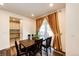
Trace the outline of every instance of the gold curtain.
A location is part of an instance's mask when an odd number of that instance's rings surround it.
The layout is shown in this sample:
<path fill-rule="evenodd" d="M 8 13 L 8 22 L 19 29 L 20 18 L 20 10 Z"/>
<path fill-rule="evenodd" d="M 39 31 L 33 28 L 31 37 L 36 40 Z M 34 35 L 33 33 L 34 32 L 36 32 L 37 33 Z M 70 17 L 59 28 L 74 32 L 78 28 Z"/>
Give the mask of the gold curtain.
<path fill-rule="evenodd" d="M 53 47 L 55 50 L 59 50 L 62 51 L 61 38 L 59 27 L 58 21 L 58 17 L 57 12 L 49 15 L 48 14 L 48 19 L 47 20 L 54 34 Z"/>
<path fill-rule="evenodd" d="M 40 19 L 36 19 L 36 32 L 39 32 L 39 30 L 43 22 L 44 18 L 38 18 Z"/>

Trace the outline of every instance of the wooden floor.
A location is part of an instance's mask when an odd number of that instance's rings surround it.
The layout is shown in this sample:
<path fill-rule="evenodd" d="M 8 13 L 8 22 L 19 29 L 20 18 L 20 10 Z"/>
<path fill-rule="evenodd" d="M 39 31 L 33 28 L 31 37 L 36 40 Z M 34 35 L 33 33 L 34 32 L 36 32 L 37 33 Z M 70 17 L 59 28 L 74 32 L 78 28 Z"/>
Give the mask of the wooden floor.
<path fill-rule="evenodd" d="M 10 56 L 11 54 L 10 49 L 2 49 L 4 50 L 0 50 L 0 56 Z"/>
<path fill-rule="evenodd" d="M 15 47 L 11 47 L 10 49 L 5 49 L 0 51 L 0 56 L 16 56 L 16 51 Z M 48 56 L 65 56 L 65 55 L 55 52 L 52 48 L 51 51 L 52 49 L 51 54 L 49 50 L 47 51 L 49 51 Z M 46 56 L 46 52 L 42 50 L 42 56 Z M 36 56 L 41 56 L 40 53 L 37 53 Z"/>

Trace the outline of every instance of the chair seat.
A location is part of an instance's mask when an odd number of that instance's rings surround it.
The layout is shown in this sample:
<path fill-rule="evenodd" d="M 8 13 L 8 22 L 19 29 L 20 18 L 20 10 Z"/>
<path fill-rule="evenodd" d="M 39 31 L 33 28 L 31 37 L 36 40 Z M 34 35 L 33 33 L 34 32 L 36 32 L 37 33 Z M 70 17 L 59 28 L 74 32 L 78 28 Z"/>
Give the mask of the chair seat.
<path fill-rule="evenodd" d="M 45 40 L 42 44 L 43 47 L 47 48 L 50 47 L 46 45 L 46 41 Z"/>
<path fill-rule="evenodd" d="M 42 45 L 42 47 L 48 48 L 49 46 L 48 47 L 45 43 L 45 45 Z"/>

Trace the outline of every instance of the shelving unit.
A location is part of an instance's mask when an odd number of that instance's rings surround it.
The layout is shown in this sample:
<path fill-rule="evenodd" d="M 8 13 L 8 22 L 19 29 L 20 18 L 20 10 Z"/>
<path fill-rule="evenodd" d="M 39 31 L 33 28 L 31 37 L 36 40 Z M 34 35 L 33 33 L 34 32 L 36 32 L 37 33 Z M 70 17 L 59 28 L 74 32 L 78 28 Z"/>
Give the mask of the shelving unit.
<path fill-rule="evenodd" d="M 15 40 L 20 40 L 20 19 L 14 17 L 10 17 L 10 30 L 9 28 L 10 34 L 10 45 L 13 46 L 15 45 L 15 42 L 14 44 Z"/>
<path fill-rule="evenodd" d="M 15 39 L 20 38 L 20 30 L 18 29 L 10 29 L 10 39 Z"/>

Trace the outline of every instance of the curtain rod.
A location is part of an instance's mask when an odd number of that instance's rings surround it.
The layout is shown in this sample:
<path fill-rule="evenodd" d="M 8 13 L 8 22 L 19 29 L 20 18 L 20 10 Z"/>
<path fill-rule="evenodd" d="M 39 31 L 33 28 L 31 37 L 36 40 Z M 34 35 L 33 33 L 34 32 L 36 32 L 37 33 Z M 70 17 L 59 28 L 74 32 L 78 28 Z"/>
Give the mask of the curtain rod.
<path fill-rule="evenodd" d="M 61 12 L 62 9 L 58 9 L 60 10 L 56 10 L 48 13 L 48 14 L 38 17 L 34 18 L 36 19 L 40 18 L 45 17 L 56 12 Z M 63 7 L 63 9 L 64 9 L 64 8 Z"/>

